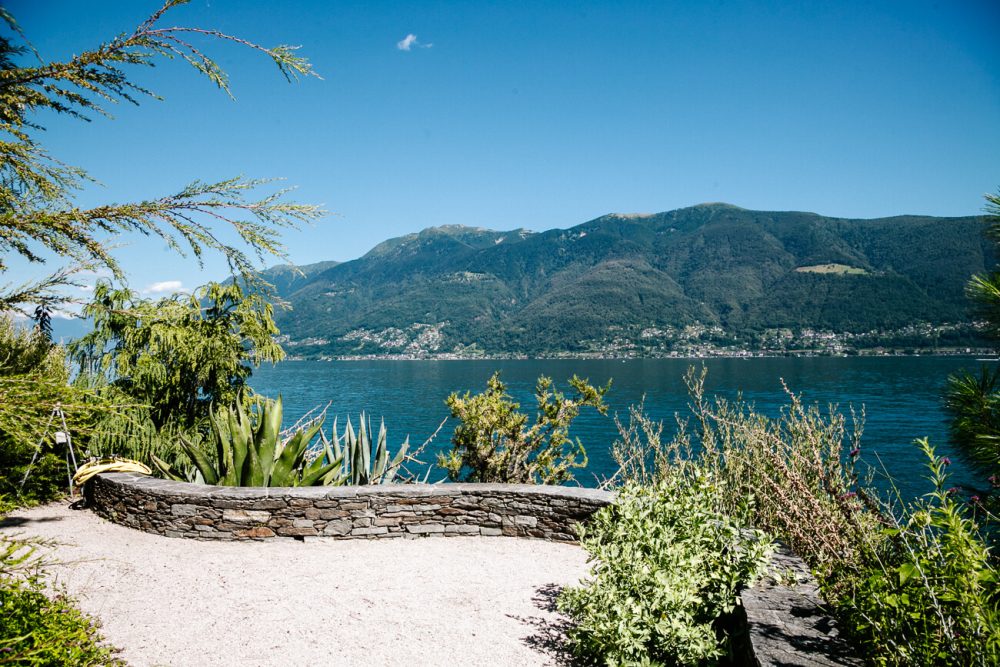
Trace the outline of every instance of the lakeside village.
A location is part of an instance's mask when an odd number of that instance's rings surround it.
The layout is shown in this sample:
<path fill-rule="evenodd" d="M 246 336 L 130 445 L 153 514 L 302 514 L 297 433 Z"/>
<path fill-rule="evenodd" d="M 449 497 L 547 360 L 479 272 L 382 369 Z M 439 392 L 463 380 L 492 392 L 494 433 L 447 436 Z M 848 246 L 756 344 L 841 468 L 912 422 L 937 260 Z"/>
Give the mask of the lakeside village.
<path fill-rule="evenodd" d="M 448 322 L 433 324 L 414 324 L 405 329 L 392 327 L 379 331 L 356 329 L 334 340 L 316 337 L 297 340 L 283 334 L 275 339 L 286 348 L 289 360 L 420 360 L 521 359 L 608 359 L 809 356 L 907 356 L 914 355 L 995 356 L 998 352 L 985 338 L 986 322 L 944 324 L 915 323 L 898 329 L 855 333 L 813 329 L 773 328 L 754 334 L 733 334 L 716 325 L 693 324 L 682 327 L 646 327 L 633 332 L 619 326 L 609 326 L 606 340 L 582 340 L 578 350 L 528 354 L 487 352 L 476 344 L 447 346 L 443 331 Z"/>

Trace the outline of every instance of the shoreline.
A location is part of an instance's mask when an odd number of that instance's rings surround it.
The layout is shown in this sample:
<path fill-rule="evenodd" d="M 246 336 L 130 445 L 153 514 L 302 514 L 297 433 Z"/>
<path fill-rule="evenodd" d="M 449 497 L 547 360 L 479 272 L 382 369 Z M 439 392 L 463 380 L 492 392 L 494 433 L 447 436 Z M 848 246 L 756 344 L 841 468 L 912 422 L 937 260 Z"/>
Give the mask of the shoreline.
<path fill-rule="evenodd" d="M 798 358 L 905 357 L 974 357 L 986 363 L 1000 360 L 997 350 L 989 348 L 961 348 L 963 349 L 913 350 L 889 350 L 867 349 L 844 352 L 835 352 L 822 350 L 713 352 L 701 354 L 651 355 L 612 355 L 593 353 L 556 353 L 549 355 L 525 355 L 513 354 L 479 355 L 471 356 L 452 353 L 403 355 L 393 354 L 318 356 L 287 355 L 284 361 L 319 361 L 323 362 L 344 361 L 508 361 L 598 360 L 613 361 L 673 359 L 682 360 L 779 358 Z"/>

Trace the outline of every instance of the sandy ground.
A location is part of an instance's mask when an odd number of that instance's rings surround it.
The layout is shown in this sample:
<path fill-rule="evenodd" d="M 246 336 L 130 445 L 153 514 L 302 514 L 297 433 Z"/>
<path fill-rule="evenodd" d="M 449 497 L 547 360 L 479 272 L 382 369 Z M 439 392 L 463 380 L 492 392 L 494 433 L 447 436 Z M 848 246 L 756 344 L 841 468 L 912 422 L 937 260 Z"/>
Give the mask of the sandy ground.
<path fill-rule="evenodd" d="M 15 513 L 0 521 L 0 533 L 31 535 L 60 541 L 50 554 L 61 562 L 49 568 L 52 578 L 77 598 L 82 609 L 100 619 L 104 633 L 131 665 L 450 665 L 541 665 L 562 663 L 561 637 L 564 621 L 553 609 L 559 587 L 576 583 L 587 571 L 585 554 L 578 546 L 510 538 L 440 537 L 410 540 L 220 543 L 160 537 L 109 523 L 86 510 L 74 510 L 61 503 Z"/>

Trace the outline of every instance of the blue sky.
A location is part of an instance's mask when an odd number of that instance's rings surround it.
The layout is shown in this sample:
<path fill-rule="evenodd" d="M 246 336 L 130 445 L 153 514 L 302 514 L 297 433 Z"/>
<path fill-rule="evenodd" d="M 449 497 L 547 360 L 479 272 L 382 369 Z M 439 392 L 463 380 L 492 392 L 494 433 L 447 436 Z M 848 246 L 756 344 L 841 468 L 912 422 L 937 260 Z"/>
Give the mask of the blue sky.
<path fill-rule="evenodd" d="M 165 98 L 114 108 L 115 118 L 83 123 L 68 117 L 41 116 L 47 131 L 38 138 L 59 159 L 85 168 L 104 185 L 81 192 L 80 206 L 148 198 L 176 192 L 193 179 L 209 180 L 238 175 L 286 178 L 298 201 L 322 204 L 334 214 L 310 228 L 284 235 L 291 257 L 297 263 L 356 258 L 381 240 L 440 224 L 465 224 L 499 229 L 568 227 L 610 212 L 658 212 L 714 200 L 764 210 L 805 210 L 841 217 L 875 217 L 899 214 L 968 215 L 982 211 L 982 195 L 1000 187 L 1000 2 L 612 2 L 366 2 L 195 0 L 168 13 L 164 24 L 215 28 L 268 45 L 297 44 L 323 77 L 288 86 L 270 63 L 250 50 L 223 44 L 203 45 L 230 74 L 235 103 L 180 62 L 135 71 L 135 78 Z M 134 26 L 160 6 L 157 1 L 90 2 L 6 0 L 5 4 L 45 59 L 62 60 Z M 225 275 L 224 261 L 210 257 L 204 271 L 150 239 L 133 238 L 118 252 L 133 288 L 153 292 L 156 284 L 189 288 Z M 3 282 L 41 274 L 37 267 L 16 266 Z"/>

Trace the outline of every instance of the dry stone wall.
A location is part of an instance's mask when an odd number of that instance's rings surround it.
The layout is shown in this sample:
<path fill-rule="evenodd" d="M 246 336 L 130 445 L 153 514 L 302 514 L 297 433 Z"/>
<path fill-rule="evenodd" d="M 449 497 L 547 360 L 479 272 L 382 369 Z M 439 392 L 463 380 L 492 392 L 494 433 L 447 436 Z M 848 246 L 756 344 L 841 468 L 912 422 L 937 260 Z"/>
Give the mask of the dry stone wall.
<path fill-rule="evenodd" d="M 98 514 L 114 522 L 148 532 L 169 536 L 209 540 L 255 540 L 282 538 L 411 538 L 433 535 L 511 536 L 563 541 L 576 540 L 573 526 L 614 500 L 611 493 L 594 489 L 527 485 L 477 484 L 404 485 L 351 487 L 250 488 L 196 485 L 125 473 L 107 473 L 94 478 L 86 490 L 88 503 Z"/>

